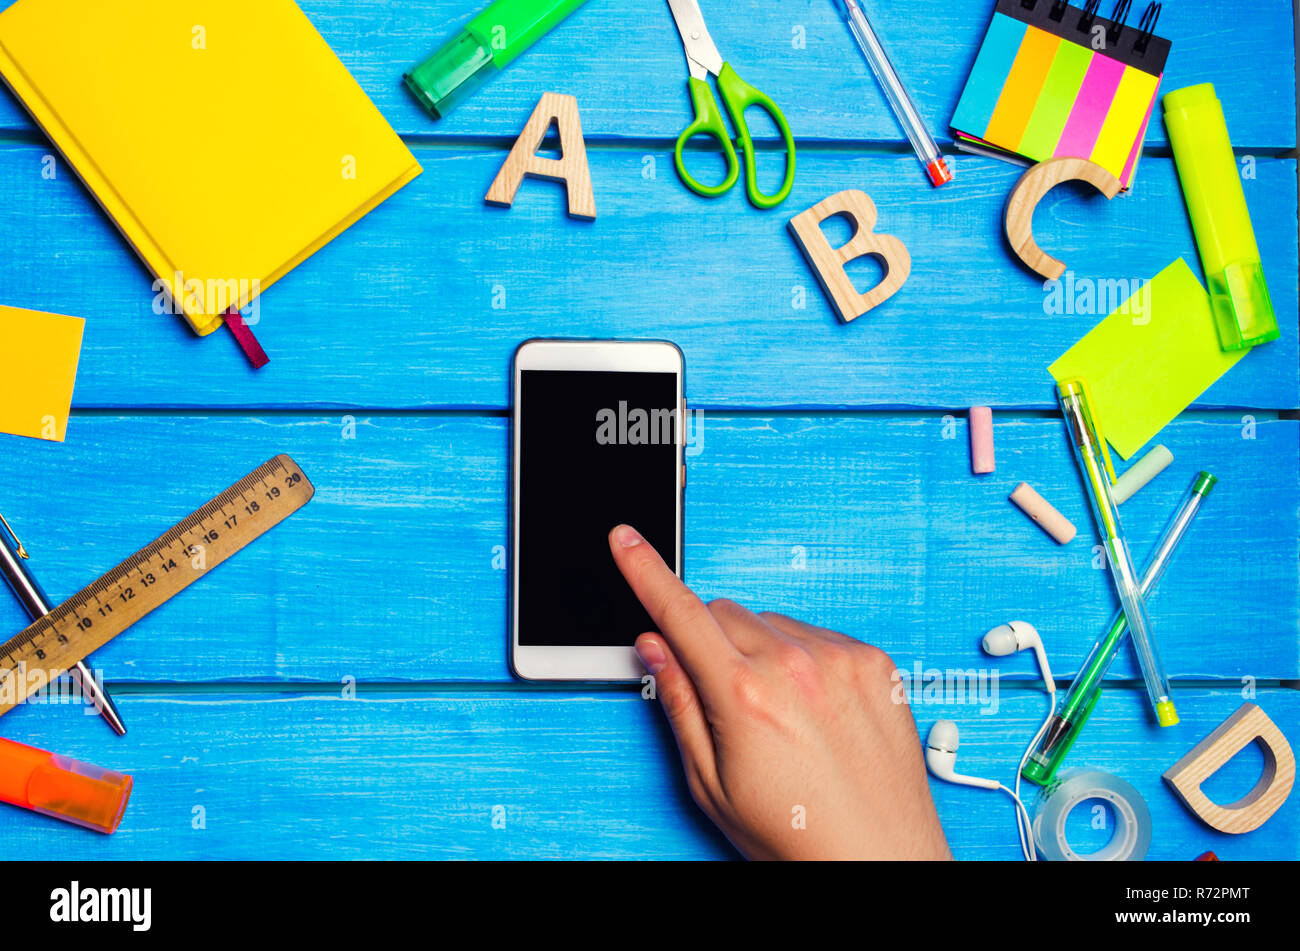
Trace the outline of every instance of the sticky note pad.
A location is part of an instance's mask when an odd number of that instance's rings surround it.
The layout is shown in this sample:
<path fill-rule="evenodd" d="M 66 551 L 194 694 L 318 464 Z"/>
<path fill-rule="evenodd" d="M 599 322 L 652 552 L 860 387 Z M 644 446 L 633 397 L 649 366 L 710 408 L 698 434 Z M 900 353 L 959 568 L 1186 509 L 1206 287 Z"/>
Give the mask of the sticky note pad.
<path fill-rule="evenodd" d="M 1114 21 L 1097 15 L 1096 5 L 1079 6 L 1026 0 L 997 0 L 994 14 L 951 122 L 957 146 L 978 153 L 1039 163 L 1054 157 L 1085 157 L 1114 173 L 1126 191 L 1132 183 L 1171 44 L 1155 34 L 1160 6 L 1153 2 L 1137 26 L 1127 23 L 1127 5 L 1117 5 Z"/>
<path fill-rule="evenodd" d="M 80 318 L 0 306 L 0 432 L 63 442 L 73 392 L 81 345 L 84 321 Z"/>
<path fill-rule="evenodd" d="M 1225 352 L 1221 350 L 1208 295 L 1185 261 L 1179 258 L 1138 291 L 1051 365 L 1048 370 L 1058 383 L 1071 377 L 1083 377 L 1090 387 L 1093 412 L 1109 444 L 1127 460 L 1243 357 L 1247 351 Z"/>

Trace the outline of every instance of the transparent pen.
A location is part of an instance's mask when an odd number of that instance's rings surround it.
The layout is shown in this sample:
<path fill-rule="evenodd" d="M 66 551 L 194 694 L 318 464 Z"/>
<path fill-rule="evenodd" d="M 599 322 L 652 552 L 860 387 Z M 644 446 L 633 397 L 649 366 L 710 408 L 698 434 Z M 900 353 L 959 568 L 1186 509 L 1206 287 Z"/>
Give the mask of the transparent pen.
<path fill-rule="evenodd" d="M 863 54 L 884 92 L 899 122 L 927 173 L 932 184 L 937 187 L 952 180 L 953 175 L 886 52 L 876 32 L 867 19 L 857 0 L 839 0 L 842 13 Z"/>
<path fill-rule="evenodd" d="M 1085 385 L 1081 378 L 1062 381 L 1058 386 L 1058 397 L 1102 539 L 1115 587 L 1126 617 L 1150 699 L 1160 726 L 1171 726 L 1178 723 L 1178 716 L 1171 697 L 1171 688 L 1151 634 L 1151 625 L 1138 577 L 1120 524 L 1118 510 L 1110 491 L 1109 456 L 1095 423 Z"/>

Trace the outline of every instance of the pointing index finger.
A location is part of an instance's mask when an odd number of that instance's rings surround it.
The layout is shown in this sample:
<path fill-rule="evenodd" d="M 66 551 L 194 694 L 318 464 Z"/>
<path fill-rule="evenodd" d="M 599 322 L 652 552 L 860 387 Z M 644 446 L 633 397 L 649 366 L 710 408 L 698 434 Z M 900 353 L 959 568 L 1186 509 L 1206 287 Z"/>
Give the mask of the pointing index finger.
<path fill-rule="evenodd" d="M 740 656 L 704 603 L 674 573 L 650 544 L 630 526 L 620 525 L 610 533 L 609 542 L 615 562 L 635 594 L 697 685 L 717 684 L 721 672 L 731 667 Z"/>

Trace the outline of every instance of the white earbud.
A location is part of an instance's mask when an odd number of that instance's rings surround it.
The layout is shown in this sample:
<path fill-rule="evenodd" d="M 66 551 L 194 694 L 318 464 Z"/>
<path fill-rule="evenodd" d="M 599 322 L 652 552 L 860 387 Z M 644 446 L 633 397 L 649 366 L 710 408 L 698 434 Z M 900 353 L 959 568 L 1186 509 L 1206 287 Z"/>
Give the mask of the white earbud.
<path fill-rule="evenodd" d="M 994 628 L 983 636 L 982 645 L 985 652 L 993 656 L 1008 656 L 1019 651 L 1032 648 L 1035 654 L 1046 689 L 1049 694 L 1054 694 L 1056 690 L 1040 635 L 1032 625 L 1022 621 L 1014 621 Z"/>
<path fill-rule="evenodd" d="M 957 725 L 951 720 L 941 719 L 934 723 L 929 734 L 925 754 L 926 764 L 932 774 L 939 778 L 949 782 L 989 789 L 998 789 L 1002 785 L 995 781 L 960 774 L 955 771 L 956 754 L 959 744 L 959 731 Z"/>

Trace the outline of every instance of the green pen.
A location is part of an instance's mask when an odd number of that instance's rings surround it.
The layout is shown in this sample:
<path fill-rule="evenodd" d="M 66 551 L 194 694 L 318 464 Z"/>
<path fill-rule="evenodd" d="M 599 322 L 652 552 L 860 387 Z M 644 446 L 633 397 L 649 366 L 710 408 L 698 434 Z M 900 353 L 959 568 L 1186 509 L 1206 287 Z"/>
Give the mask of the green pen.
<path fill-rule="evenodd" d="M 489 79 L 503 69 L 587 0 L 495 0 L 437 52 L 402 77 L 406 85 L 433 118 L 442 118 Z"/>
<path fill-rule="evenodd" d="M 1122 610 L 1117 612 L 1083 664 L 1069 691 L 1062 707 L 1022 771 L 1022 777 L 1045 787 L 1050 783 L 1101 696 L 1101 683 L 1128 631 L 1127 617 Z M 1141 594 L 1145 599 L 1152 594 L 1201 505 L 1217 482 L 1217 477 L 1203 471 L 1197 475 L 1179 507 L 1168 524 L 1145 568 L 1141 583 Z"/>

